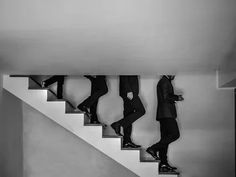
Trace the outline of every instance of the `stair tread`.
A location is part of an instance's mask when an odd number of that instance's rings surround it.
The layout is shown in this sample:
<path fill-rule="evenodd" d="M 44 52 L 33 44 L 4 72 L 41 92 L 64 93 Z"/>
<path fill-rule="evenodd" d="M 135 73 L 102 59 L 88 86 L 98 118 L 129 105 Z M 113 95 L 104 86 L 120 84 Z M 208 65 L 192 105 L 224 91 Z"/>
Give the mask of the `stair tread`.
<path fill-rule="evenodd" d="M 142 150 L 142 148 L 127 148 L 121 147 L 121 150 Z"/>
<path fill-rule="evenodd" d="M 117 137 L 118 136 L 110 125 L 105 126 L 107 127 L 103 127 L 103 136 L 112 136 Z M 120 136 L 118 137 L 122 137 L 124 136 Z"/>
<path fill-rule="evenodd" d="M 140 162 L 160 162 L 160 160 L 150 159 L 140 159 Z"/>
<path fill-rule="evenodd" d="M 112 135 L 104 135 L 101 137 L 106 138 L 122 138 L 124 136 Z"/>
<path fill-rule="evenodd" d="M 154 159 L 151 155 L 146 152 L 146 148 L 142 148 L 142 150 L 140 152 L 140 161 L 143 162 L 160 162 L 160 160 L 158 160 Z"/>
<path fill-rule="evenodd" d="M 66 112 L 66 114 L 85 114 L 82 112 Z"/>
<path fill-rule="evenodd" d="M 175 171 L 173 172 L 159 172 L 159 174 L 164 175 L 179 175 L 181 173 L 179 171 Z"/>
<path fill-rule="evenodd" d="M 88 123 L 84 124 L 84 126 L 104 126 L 101 124 L 95 124 Z"/>
<path fill-rule="evenodd" d="M 64 102 L 62 101 L 67 102 L 66 100 L 62 99 L 56 99 L 54 100 L 48 100 L 48 102 L 54 102 L 52 101 L 60 102 Z"/>
<path fill-rule="evenodd" d="M 31 90 L 48 90 L 48 88 L 28 88 Z"/>
<path fill-rule="evenodd" d="M 29 75 L 10 75 L 10 77 L 29 77 Z"/>

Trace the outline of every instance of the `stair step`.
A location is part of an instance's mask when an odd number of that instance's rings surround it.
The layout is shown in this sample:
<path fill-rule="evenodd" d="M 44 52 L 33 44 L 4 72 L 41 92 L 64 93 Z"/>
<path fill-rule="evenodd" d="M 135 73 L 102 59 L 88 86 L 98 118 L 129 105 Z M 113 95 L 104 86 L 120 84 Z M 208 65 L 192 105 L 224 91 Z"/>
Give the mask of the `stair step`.
<path fill-rule="evenodd" d="M 84 124 L 84 126 L 104 126 L 101 124 L 95 124 L 87 123 L 89 124 Z"/>
<path fill-rule="evenodd" d="M 29 77 L 29 75 L 10 75 L 10 77 Z"/>
<path fill-rule="evenodd" d="M 64 112 L 67 114 L 83 114 L 84 116 L 84 113 L 82 112 L 78 112 L 74 111 L 76 112 Z"/>
<path fill-rule="evenodd" d="M 34 78 L 29 77 L 29 82 L 28 89 L 48 89 L 46 88 L 42 88 L 40 84 L 41 83 L 39 83 L 33 79 Z"/>
<path fill-rule="evenodd" d="M 79 110 L 75 110 L 75 106 L 73 105 L 68 101 L 66 101 L 66 113 L 70 114 L 74 113 L 72 114 L 83 114 L 85 113 Z"/>
<path fill-rule="evenodd" d="M 107 127 L 104 127 L 103 130 L 103 135 L 105 136 L 109 135 L 107 136 L 112 136 L 117 137 L 118 136 L 110 125 L 107 125 Z M 122 137 L 122 136 L 121 135 L 121 137 Z"/>
<path fill-rule="evenodd" d="M 58 102 L 68 102 L 64 99 L 56 99 L 54 100 L 46 100 L 49 102 L 57 101 Z"/>
<path fill-rule="evenodd" d="M 123 138 L 123 136 L 113 135 L 104 135 L 101 137 L 106 138 Z"/>
<path fill-rule="evenodd" d="M 50 101 L 65 101 L 67 103 L 66 108 L 66 114 L 67 112 L 71 113 L 75 113 L 74 112 L 75 107 L 68 100 L 64 98 L 62 99 L 57 99 L 57 96 L 55 92 L 54 92 L 49 88 L 42 88 L 41 86 L 41 82 L 46 79 L 50 77 L 51 76 L 36 76 L 32 75 L 34 76 L 29 76 L 29 89 L 40 90 L 48 90 L 48 96 L 47 100 Z"/>
<path fill-rule="evenodd" d="M 139 151 L 143 149 L 141 148 L 127 148 L 121 147 L 121 150 L 139 150 Z"/>
<path fill-rule="evenodd" d="M 145 162 L 143 163 L 152 162 L 153 163 L 154 162 L 158 162 L 159 164 L 160 160 L 150 159 L 140 159 L 140 162 Z"/>
<path fill-rule="evenodd" d="M 140 152 L 140 161 L 143 162 L 160 162 L 160 160 L 157 160 L 153 158 L 150 154 L 146 152 L 146 148 L 144 149 L 143 147 L 142 150 Z"/>
<path fill-rule="evenodd" d="M 179 175 L 181 173 L 177 171 L 174 172 L 159 172 L 160 175 Z"/>
<path fill-rule="evenodd" d="M 47 76 L 39 75 L 41 76 L 35 75 L 30 75 L 29 78 L 29 89 L 43 89 L 41 86 L 41 82 L 46 79 L 50 77 L 51 76 Z M 47 89 L 46 87 L 45 89 Z"/>

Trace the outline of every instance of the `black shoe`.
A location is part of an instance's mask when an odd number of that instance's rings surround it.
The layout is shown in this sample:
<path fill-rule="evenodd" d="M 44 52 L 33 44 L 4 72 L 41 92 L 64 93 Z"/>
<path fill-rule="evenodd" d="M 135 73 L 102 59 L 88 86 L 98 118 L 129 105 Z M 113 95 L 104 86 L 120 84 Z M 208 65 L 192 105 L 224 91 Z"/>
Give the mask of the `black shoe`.
<path fill-rule="evenodd" d="M 170 163 L 165 163 L 166 166 L 167 164 L 168 168 L 175 170 L 177 170 L 177 167 L 175 167 L 168 164 Z"/>
<path fill-rule="evenodd" d="M 77 108 L 83 112 L 90 115 L 89 111 L 89 107 L 88 109 L 87 107 L 82 105 L 78 105 Z"/>
<path fill-rule="evenodd" d="M 120 132 L 120 128 L 121 128 L 120 124 L 116 122 L 115 122 L 111 124 L 111 126 L 114 130 L 117 135 L 119 136 L 123 136 Z"/>
<path fill-rule="evenodd" d="M 77 108 L 78 110 L 82 112 L 90 119 L 91 119 L 91 115 L 92 116 L 90 112 L 89 113 L 89 108 L 87 108 L 87 107 L 82 105 L 78 105 Z M 77 111 L 76 109 L 75 111 Z"/>
<path fill-rule="evenodd" d="M 123 142 L 123 148 L 139 148 L 142 146 L 134 144 L 132 141 L 127 141 L 129 142 Z"/>
<path fill-rule="evenodd" d="M 159 172 L 175 172 L 175 169 L 172 167 L 167 163 L 160 163 L 159 166 Z"/>
<path fill-rule="evenodd" d="M 154 150 L 150 147 L 146 149 L 146 152 L 150 154 L 155 160 L 160 160 L 160 158 Z"/>

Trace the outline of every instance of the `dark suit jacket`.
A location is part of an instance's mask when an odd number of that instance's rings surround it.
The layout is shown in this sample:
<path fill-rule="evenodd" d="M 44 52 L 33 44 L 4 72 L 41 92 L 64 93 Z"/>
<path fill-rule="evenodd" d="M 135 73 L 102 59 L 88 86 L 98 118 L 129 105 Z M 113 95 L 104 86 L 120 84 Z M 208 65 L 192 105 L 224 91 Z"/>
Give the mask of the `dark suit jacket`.
<path fill-rule="evenodd" d="M 170 80 L 165 76 L 163 76 L 160 80 L 157 85 L 157 92 L 158 104 L 157 111 L 156 120 L 160 120 L 164 118 L 176 118 L 177 116 L 175 104 L 175 101 L 178 101 L 178 95 L 175 95 L 174 92 L 173 87 Z"/>
<path fill-rule="evenodd" d="M 139 85 L 138 76 L 134 75 L 132 76 L 120 76 L 119 92 L 121 97 L 127 97 L 127 93 L 132 91 L 134 96 L 138 96 L 139 92 Z"/>

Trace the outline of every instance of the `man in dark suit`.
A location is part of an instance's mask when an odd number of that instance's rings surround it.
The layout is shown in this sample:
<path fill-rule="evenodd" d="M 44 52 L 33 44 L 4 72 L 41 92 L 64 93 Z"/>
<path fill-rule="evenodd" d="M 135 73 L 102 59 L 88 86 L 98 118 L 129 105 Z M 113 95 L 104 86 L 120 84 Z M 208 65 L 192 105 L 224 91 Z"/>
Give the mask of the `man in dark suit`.
<path fill-rule="evenodd" d="M 168 148 L 169 144 L 173 142 L 179 138 L 179 129 L 176 120 L 177 115 L 176 111 L 175 102 L 178 101 L 182 101 L 183 99 L 182 95 L 176 95 L 174 94 L 174 90 L 171 82 L 174 78 L 176 76 L 170 75 L 164 75 L 160 80 L 158 83 L 157 87 L 157 91 L 158 103 L 156 120 L 160 122 L 160 125 L 161 137 L 160 141 L 148 148 L 147 149 L 146 151 L 150 154 L 156 159 L 161 160 L 160 164 L 159 165 L 159 171 L 162 172 L 166 172 L 173 171 L 177 169 L 176 167 L 173 167 L 168 164 L 167 155 Z M 157 153 L 158 151 L 159 155 L 158 157 Z"/>
<path fill-rule="evenodd" d="M 63 75 L 55 75 L 46 80 L 42 81 L 41 85 L 43 89 L 44 88 L 45 88 L 54 83 L 57 82 L 57 97 L 58 99 L 62 99 L 63 97 L 63 88 L 64 80 L 65 76 Z"/>
<path fill-rule="evenodd" d="M 102 75 L 94 76 L 88 75 L 84 76 L 89 79 L 91 82 L 91 95 L 80 104 L 76 107 L 80 110 L 90 115 L 90 123 L 93 124 L 100 124 L 100 123 L 97 116 L 97 107 L 99 98 L 104 95 L 108 92 L 108 90 L 106 82 L 106 77 Z"/>
<path fill-rule="evenodd" d="M 121 98 L 122 96 L 124 107 L 124 112 L 123 110 L 124 117 L 118 121 L 111 124 L 111 126 L 115 131 L 117 135 L 123 136 L 120 132 L 122 126 L 123 130 L 124 136 L 123 138 L 123 147 L 126 148 L 138 148 L 142 146 L 134 144 L 131 140 L 132 127 L 132 123 L 136 121 L 138 119 L 145 114 L 145 110 L 143 105 L 139 97 L 139 85 L 138 76 L 120 76 L 120 80 L 119 91 Z"/>

